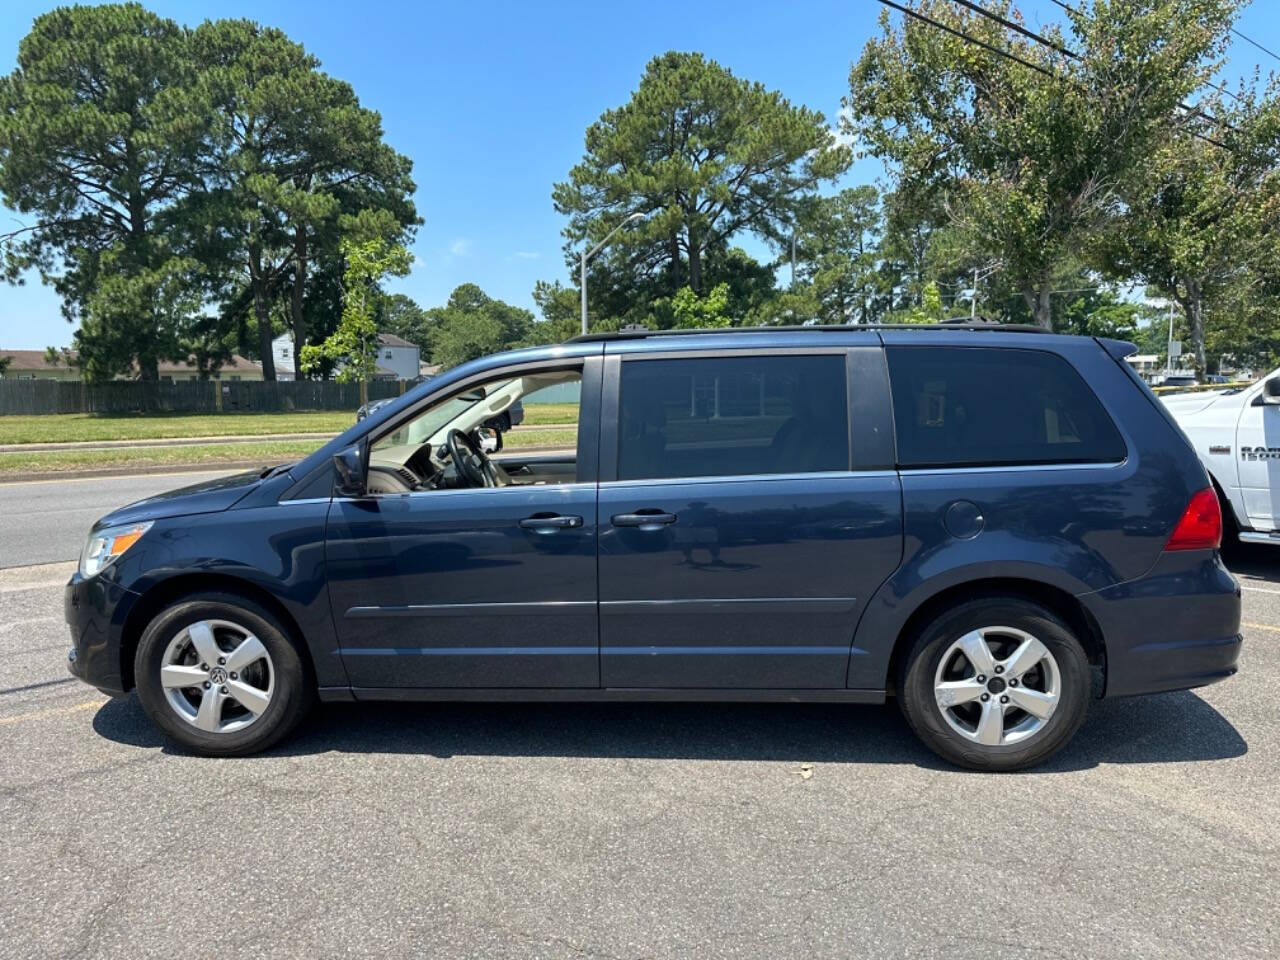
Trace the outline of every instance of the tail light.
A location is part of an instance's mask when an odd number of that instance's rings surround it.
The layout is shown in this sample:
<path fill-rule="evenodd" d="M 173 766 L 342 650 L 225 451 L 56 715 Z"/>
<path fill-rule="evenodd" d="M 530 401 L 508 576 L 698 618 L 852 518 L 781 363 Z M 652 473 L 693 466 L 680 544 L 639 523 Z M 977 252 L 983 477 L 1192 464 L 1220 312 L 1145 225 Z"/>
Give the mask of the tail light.
<path fill-rule="evenodd" d="M 1222 516 L 1217 496 L 1212 488 L 1205 488 L 1193 494 L 1164 549 L 1170 551 L 1208 549 L 1220 548 L 1222 537 Z"/>

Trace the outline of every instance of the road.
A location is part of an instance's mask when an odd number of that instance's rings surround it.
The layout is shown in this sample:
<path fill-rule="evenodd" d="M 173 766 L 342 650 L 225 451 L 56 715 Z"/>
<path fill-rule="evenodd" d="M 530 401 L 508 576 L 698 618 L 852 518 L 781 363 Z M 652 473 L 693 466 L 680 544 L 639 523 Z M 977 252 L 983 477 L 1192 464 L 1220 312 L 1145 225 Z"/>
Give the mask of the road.
<path fill-rule="evenodd" d="M 133 697 L 112 702 L 66 677 L 60 589 L 70 565 L 0 570 L 0 957 L 302 956 L 555 957 L 1273 957 L 1280 954 L 1280 711 L 1280 555 L 1255 552 L 1242 560 L 1247 646 L 1239 676 L 1203 691 L 1098 703 L 1074 743 L 1047 766 L 1021 775 L 992 776 L 949 769 L 916 743 L 893 708 L 782 705 L 335 705 L 319 709 L 295 739 L 262 758 L 219 761 L 180 755 L 160 742 Z M 66 483 L 78 527 L 122 497 L 125 488 L 96 481 L 97 495 Z"/>
<path fill-rule="evenodd" d="M 222 470 L 204 473 L 188 472 L 117 477 L 95 477 L 72 480 L 21 482 L 0 484 L 0 568 L 78 559 L 91 525 L 106 512 L 128 503 L 172 489 L 193 484 L 234 471 Z"/>

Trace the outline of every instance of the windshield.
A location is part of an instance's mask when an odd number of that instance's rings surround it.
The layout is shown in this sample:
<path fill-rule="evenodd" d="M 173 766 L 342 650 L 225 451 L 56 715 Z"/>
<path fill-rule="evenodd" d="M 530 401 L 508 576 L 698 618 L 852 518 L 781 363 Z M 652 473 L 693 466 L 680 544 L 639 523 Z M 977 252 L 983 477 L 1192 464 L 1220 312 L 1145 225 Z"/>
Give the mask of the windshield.
<path fill-rule="evenodd" d="M 389 447 L 424 443 L 446 425 L 458 418 L 488 396 L 510 384 L 510 380 L 453 395 L 433 405 L 417 417 L 400 427 L 394 432 L 379 439 L 371 448 L 375 451 Z"/>

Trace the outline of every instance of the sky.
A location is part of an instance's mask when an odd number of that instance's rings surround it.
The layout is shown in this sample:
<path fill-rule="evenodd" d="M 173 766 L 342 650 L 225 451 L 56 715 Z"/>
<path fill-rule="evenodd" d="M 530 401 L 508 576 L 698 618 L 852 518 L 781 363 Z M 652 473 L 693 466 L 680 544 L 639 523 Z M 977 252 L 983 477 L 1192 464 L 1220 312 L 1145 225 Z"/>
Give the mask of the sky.
<path fill-rule="evenodd" d="M 350 83 L 364 105 L 382 113 L 387 142 L 413 160 L 417 208 L 425 220 L 414 243 L 413 273 L 388 285 L 428 307 L 442 304 L 457 285 L 474 281 L 490 295 L 533 310 L 532 292 L 537 279 L 569 281 L 559 236 L 565 221 L 551 206 L 551 189 L 582 158 L 584 131 L 603 111 L 626 103 L 650 58 L 670 50 L 701 51 L 741 76 L 764 84 L 836 122 L 852 63 L 874 31 L 882 7 L 874 0 L 775 3 L 750 0 L 624 3 L 546 2 L 437 3 L 414 0 L 363 0 L 358 4 L 323 0 L 143 0 L 150 9 L 190 26 L 216 17 L 246 17 L 281 29 L 319 58 L 325 71 Z M 33 275 L 23 287 L 0 285 L 0 349 L 37 349 L 70 343 L 72 328 L 61 316 L 59 299 Z M 19 42 L 35 17 L 55 6 L 47 1 L 5 0 L 0 5 L 0 72 L 13 70 Z M 1280 54 L 1280 19 L 1267 11 L 1277 0 L 1254 0 L 1237 24 L 1242 33 Z M 1237 37 L 1228 52 L 1228 77 L 1280 68 L 1280 62 Z M 1019 4 L 1032 28 L 1060 19 L 1051 0 L 1024 0 Z M 882 170 L 874 159 L 860 159 L 840 185 L 874 182 Z M 29 221 L 0 206 L 0 229 Z M 744 243 L 753 254 L 764 257 L 764 249 Z"/>

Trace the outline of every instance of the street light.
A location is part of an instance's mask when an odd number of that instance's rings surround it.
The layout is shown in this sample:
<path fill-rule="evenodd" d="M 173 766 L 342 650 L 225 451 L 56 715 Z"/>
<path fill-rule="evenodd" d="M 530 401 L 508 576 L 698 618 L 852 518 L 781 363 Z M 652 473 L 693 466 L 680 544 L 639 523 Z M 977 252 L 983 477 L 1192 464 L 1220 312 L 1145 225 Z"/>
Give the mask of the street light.
<path fill-rule="evenodd" d="M 588 251 L 584 250 L 580 258 L 581 315 L 581 331 L 584 336 L 588 333 L 587 290 L 587 265 L 589 260 L 605 246 L 612 237 L 628 224 L 643 217 L 642 213 L 638 212 L 630 215 L 609 232 L 601 241 Z"/>

